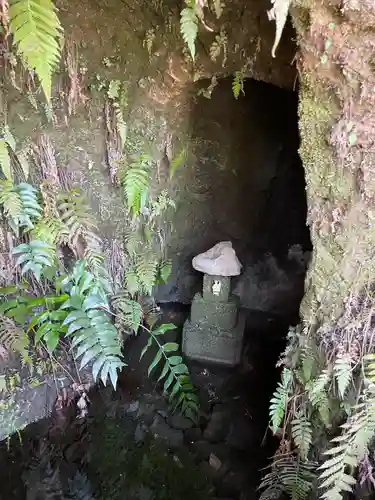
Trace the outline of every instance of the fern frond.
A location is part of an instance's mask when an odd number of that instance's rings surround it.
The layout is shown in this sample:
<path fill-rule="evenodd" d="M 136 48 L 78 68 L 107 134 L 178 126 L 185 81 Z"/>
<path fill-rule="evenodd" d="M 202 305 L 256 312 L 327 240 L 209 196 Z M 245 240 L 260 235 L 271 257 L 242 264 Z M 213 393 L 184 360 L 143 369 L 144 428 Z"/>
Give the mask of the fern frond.
<path fill-rule="evenodd" d="M 16 265 L 22 266 L 22 275 L 30 271 L 34 274 L 37 280 L 40 281 L 42 275 L 46 268 L 53 268 L 56 260 L 56 249 L 54 246 L 42 241 L 37 240 L 33 240 L 28 243 L 20 244 L 12 250 L 12 254 L 18 256 L 16 260 Z"/>
<path fill-rule="evenodd" d="M 158 261 L 154 254 L 147 252 L 137 256 L 135 265 L 138 278 L 140 284 L 144 293 L 148 295 L 152 295 L 152 290 L 156 282 L 157 273 L 158 267 Z"/>
<path fill-rule="evenodd" d="M 125 281 L 127 290 L 132 297 L 134 296 L 141 291 L 141 286 L 136 269 L 133 265 L 129 265 L 129 266 L 125 271 Z"/>
<path fill-rule="evenodd" d="M 328 500 L 343 498 L 343 492 L 351 492 L 356 481 L 351 475 L 360 462 L 367 453 L 367 449 L 375 435 L 375 399 L 374 388 L 370 386 L 364 389 L 360 399 L 360 403 L 352 408 L 352 412 L 347 422 L 341 426 L 343 432 L 341 436 L 336 437 L 331 440 L 333 447 L 324 454 L 330 458 L 319 468 L 322 472 L 320 476 L 322 489 L 327 490 L 323 493 L 322 498 Z"/>
<path fill-rule="evenodd" d="M 313 380 L 305 386 L 307 391 L 309 401 L 312 405 L 318 412 L 322 421 L 327 428 L 330 426 L 330 408 L 329 399 L 327 393 L 324 388 L 324 385 L 319 385 L 320 376 L 318 379 Z"/>
<path fill-rule="evenodd" d="M 171 274 L 172 270 L 172 262 L 169 258 L 169 260 L 163 261 L 159 264 L 158 268 L 158 272 L 160 279 L 161 283 L 166 283 L 168 280 Z"/>
<path fill-rule="evenodd" d="M 96 230 L 96 226 L 94 218 L 90 212 L 90 210 L 85 198 L 79 189 L 73 189 L 67 193 L 63 193 L 58 196 L 58 210 L 61 220 L 66 227 L 68 234 L 68 241 L 73 251 L 77 252 L 80 239 L 84 237 L 87 232 Z"/>
<path fill-rule="evenodd" d="M 122 361 L 121 344 L 117 335 L 117 331 L 111 321 L 108 313 L 109 307 L 106 295 L 100 284 L 92 274 L 86 270 L 86 263 L 79 260 L 72 272 L 72 280 L 71 296 L 60 308 L 70 310 L 63 324 L 68 327 L 67 335 L 73 337 L 72 344 L 76 357 L 81 358 L 80 369 L 84 368 L 88 363 L 92 363 L 92 374 L 95 381 L 100 377 L 105 386 L 109 377 L 114 388 L 116 388 L 118 375 L 117 370 L 122 368 L 126 364 Z"/>
<path fill-rule="evenodd" d="M 292 435 L 294 442 L 298 448 L 302 460 L 306 461 L 312 442 L 312 429 L 311 424 L 304 413 L 300 413 L 296 415 L 296 418 L 291 422 L 292 430 Z"/>
<path fill-rule="evenodd" d="M 194 387 L 191 383 L 188 369 L 182 358 L 178 353 L 179 345 L 172 342 L 162 344 L 158 338 L 170 330 L 174 330 L 176 326 L 172 324 L 163 324 L 158 327 L 149 331 L 150 336 L 147 344 L 143 349 L 140 357 L 142 358 L 154 341 L 158 348 L 157 354 L 149 365 L 148 374 L 150 376 L 157 366 L 163 364 L 162 370 L 157 382 L 164 380 L 163 388 L 165 394 L 169 394 L 169 401 L 174 405 L 175 409 L 178 407 L 185 416 L 196 422 L 199 413 L 198 398 Z"/>
<path fill-rule="evenodd" d="M 282 373 L 281 380 L 278 384 L 278 386 L 271 399 L 270 404 L 270 416 L 274 433 L 276 433 L 280 425 L 283 420 L 287 405 L 288 399 L 289 386 L 291 379 L 291 374 L 290 369 L 284 368 Z"/>
<path fill-rule="evenodd" d="M 9 5 L 9 27 L 13 37 L 13 41 L 16 46 L 19 53 L 28 69 L 34 70 L 40 82 L 47 99 L 49 102 L 51 95 L 51 86 L 52 74 L 60 59 L 61 51 L 59 40 L 62 34 L 62 28 L 56 13 L 56 10 L 51 0 L 10 0 Z"/>
<path fill-rule="evenodd" d="M 337 382 L 338 389 L 341 399 L 343 399 L 352 379 L 352 373 L 351 358 L 347 353 L 336 358 L 333 370 L 335 378 Z"/>
<path fill-rule="evenodd" d="M 56 245 L 59 241 L 64 239 L 67 235 L 67 232 L 65 226 L 60 219 L 53 216 L 49 216 L 43 218 L 38 221 L 31 233 L 32 239 L 43 241 L 52 245 Z"/>
<path fill-rule="evenodd" d="M 130 299 L 122 294 L 118 294 L 113 297 L 111 302 L 116 314 L 116 322 L 120 328 L 124 328 L 129 331 L 129 329 L 132 333 L 137 334 L 139 328 L 142 320 L 143 314 L 142 308 L 140 304 L 136 301 Z"/>
<path fill-rule="evenodd" d="M 320 392 L 324 391 L 326 387 L 329 383 L 331 381 L 332 375 L 332 370 L 324 369 L 317 379 L 315 379 L 314 386 L 315 392 L 319 393 Z"/>
<path fill-rule="evenodd" d="M 178 154 L 173 157 L 170 163 L 169 174 L 170 179 L 172 179 L 173 178 L 176 171 L 180 166 L 184 164 L 186 160 L 187 152 L 186 148 L 184 146 Z"/>
<path fill-rule="evenodd" d="M 281 39 L 282 33 L 287 19 L 289 8 L 292 0 L 271 0 L 274 6 L 268 12 L 269 20 L 275 20 L 276 24 L 276 29 L 275 40 L 272 49 L 272 57 L 275 57 L 275 53 Z"/>
<path fill-rule="evenodd" d="M 19 220 L 21 220 L 23 211 L 22 204 L 20 196 L 11 180 L 4 180 L 0 182 L 0 203 L 4 211 L 4 213 L 12 230 L 18 235 Z"/>
<path fill-rule="evenodd" d="M 27 183 L 21 183 L 16 186 L 16 190 L 20 197 L 22 205 L 22 209 L 23 213 L 20 222 L 21 227 L 33 228 L 33 221 L 41 218 L 42 213 L 42 209 L 38 201 L 37 195 L 38 191 L 34 187 Z"/>
<path fill-rule="evenodd" d="M 194 62 L 196 53 L 195 42 L 197 37 L 198 31 L 198 18 L 193 5 L 192 7 L 188 6 L 181 11 L 180 28 L 181 33 L 184 41 L 188 47 L 193 60 Z"/>
<path fill-rule="evenodd" d="M 296 461 L 293 457 L 282 457 L 274 462 L 272 469 L 263 479 L 259 489 L 266 489 L 262 494 L 261 499 L 272 498 L 270 495 L 276 491 L 287 494 L 293 500 L 307 500 L 309 494 L 313 488 L 313 482 L 316 477 L 314 471 L 317 465 L 309 462 Z"/>
<path fill-rule="evenodd" d="M 234 77 L 233 76 L 232 88 L 233 94 L 236 100 L 239 96 L 241 92 L 244 93 L 243 86 L 243 75 L 241 71 L 236 71 Z"/>
<path fill-rule="evenodd" d="M 20 353 L 25 360 L 28 356 L 26 351 L 29 343 L 27 333 L 17 326 L 13 320 L 2 314 L 0 314 L 0 347 L 4 347 L 6 351 L 12 350 L 19 353 Z"/>
<path fill-rule="evenodd" d="M 0 165 L 4 175 L 7 179 L 11 180 L 13 177 L 12 178 L 11 164 L 7 141 L 3 138 L 0 138 Z"/>
<path fill-rule="evenodd" d="M 100 276 L 104 274 L 104 263 L 103 244 L 101 238 L 97 235 L 90 231 L 86 231 L 84 235 L 86 246 L 84 253 L 84 258 L 87 262 L 88 267 L 91 272 L 95 275 Z"/>
<path fill-rule="evenodd" d="M 130 231 L 125 237 L 125 246 L 128 253 L 132 256 L 133 256 L 138 253 L 138 252 L 142 247 L 143 249 L 143 240 L 141 235 L 139 231 Z"/>
<path fill-rule="evenodd" d="M 127 203 L 127 207 L 134 217 L 138 216 L 142 211 L 146 205 L 148 194 L 150 175 L 148 162 L 140 160 L 141 161 L 133 162 L 123 175 L 121 180 L 125 194 Z"/>

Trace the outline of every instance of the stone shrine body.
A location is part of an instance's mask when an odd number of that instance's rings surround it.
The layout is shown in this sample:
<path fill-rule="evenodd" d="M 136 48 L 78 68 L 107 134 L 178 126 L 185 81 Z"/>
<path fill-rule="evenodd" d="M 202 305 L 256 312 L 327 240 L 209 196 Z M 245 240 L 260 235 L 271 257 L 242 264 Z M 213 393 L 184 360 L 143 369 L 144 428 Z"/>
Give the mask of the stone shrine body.
<path fill-rule="evenodd" d="M 245 322 L 245 318 L 239 310 L 238 298 L 230 294 L 231 282 L 231 276 L 239 275 L 241 271 L 241 265 L 237 258 L 231 242 L 221 242 L 203 254 L 196 256 L 193 260 L 193 267 L 204 273 L 203 284 L 203 293 L 197 293 L 192 302 L 190 319 L 184 323 L 182 348 L 185 355 L 192 360 L 203 361 L 222 364 L 228 366 L 235 366 L 240 363 Z"/>

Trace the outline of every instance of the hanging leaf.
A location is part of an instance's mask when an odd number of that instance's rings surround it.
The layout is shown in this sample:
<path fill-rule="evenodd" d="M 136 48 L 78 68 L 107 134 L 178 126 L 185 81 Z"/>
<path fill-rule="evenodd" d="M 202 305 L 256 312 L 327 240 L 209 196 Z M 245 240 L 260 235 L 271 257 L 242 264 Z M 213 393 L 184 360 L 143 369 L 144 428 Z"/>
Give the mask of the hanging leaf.
<path fill-rule="evenodd" d="M 11 180 L 12 178 L 11 166 L 10 162 L 10 158 L 8 150 L 8 145 L 5 139 L 4 138 L 0 138 L 0 165 L 2 169 L 4 175 L 7 179 Z"/>
<path fill-rule="evenodd" d="M 195 42 L 197 37 L 198 29 L 198 18 L 194 7 L 186 7 L 181 11 L 180 30 L 184 41 L 188 46 L 193 62 L 195 59 L 196 51 L 195 46 Z"/>
<path fill-rule="evenodd" d="M 334 367 L 334 373 L 336 381 L 337 381 L 338 389 L 341 399 L 344 399 L 347 390 L 352 379 L 352 369 L 350 356 L 347 354 L 338 357 L 335 362 Z"/>
<path fill-rule="evenodd" d="M 170 163 L 170 167 L 169 172 L 170 179 L 172 179 L 174 175 L 176 170 L 182 165 L 183 165 L 186 160 L 187 151 L 186 148 L 182 148 L 180 152 L 174 157 Z"/>
<path fill-rule="evenodd" d="M 16 146 L 16 142 L 8 126 L 9 125 L 5 125 L 3 129 L 3 135 L 6 142 L 13 152 L 15 152 Z"/>
<path fill-rule="evenodd" d="M 234 76 L 232 84 L 232 89 L 235 99 L 239 99 L 238 98 L 241 92 L 244 93 L 243 88 L 243 75 L 241 71 L 237 71 Z"/>
<path fill-rule="evenodd" d="M 40 82 L 48 102 L 51 96 L 51 88 L 52 74 L 60 59 L 61 50 L 59 42 L 62 34 L 62 27 L 56 14 L 56 10 L 51 0 L 9 0 L 9 27 L 13 37 L 13 42 L 28 69 L 34 70 Z"/>

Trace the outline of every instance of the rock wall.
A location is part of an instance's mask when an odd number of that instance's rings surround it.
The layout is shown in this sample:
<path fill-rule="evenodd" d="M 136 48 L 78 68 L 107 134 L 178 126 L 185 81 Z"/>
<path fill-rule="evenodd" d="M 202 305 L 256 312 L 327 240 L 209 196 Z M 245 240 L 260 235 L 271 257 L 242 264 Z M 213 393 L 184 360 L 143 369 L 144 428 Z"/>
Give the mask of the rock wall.
<path fill-rule="evenodd" d="M 297 30 L 301 49 L 299 64 L 301 75 L 300 103 L 299 108 L 301 140 L 300 154 L 305 168 L 309 211 L 308 216 L 314 248 L 314 255 L 307 282 L 307 291 L 302 308 L 304 318 L 324 335 L 323 331 L 329 332 L 341 316 L 343 330 L 337 339 L 337 349 L 346 345 L 352 307 L 361 302 L 361 295 L 372 280 L 375 261 L 373 257 L 374 233 L 374 99 L 375 78 L 373 57 L 375 44 L 375 8 L 372 2 L 358 2 L 350 0 L 343 2 L 331 1 L 319 2 L 298 0 L 292 10 L 293 20 Z"/>

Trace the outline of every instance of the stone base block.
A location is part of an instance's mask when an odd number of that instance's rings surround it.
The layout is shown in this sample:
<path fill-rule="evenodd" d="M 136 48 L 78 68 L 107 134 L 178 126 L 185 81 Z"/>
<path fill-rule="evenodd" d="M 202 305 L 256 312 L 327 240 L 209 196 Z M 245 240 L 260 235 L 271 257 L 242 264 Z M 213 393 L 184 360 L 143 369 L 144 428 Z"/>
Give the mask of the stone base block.
<path fill-rule="evenodd" d="M 184 354 L 189 358 L 196 361 L 217 363 L 228 366 L 235 366 L 239 364 L 241 359 L 242 346 L 245 323 L 245 318 L 240 311 L 237 324 L 234 329 L 219 329 L 216 327 L 208 327 L 205 325 L 192 323 L 189 319 L 184 324 L 182 348 Z"/>
<path fill-rule="evenodd" d="M 191 308 L 191 323 L 196 324 L 200 323 L 223 329 L 233 329 L 237 323 L 238 313 L 238 299 L 235 297 L 230 297 L 228 302 L 213 302 L 204 300 L 201 293 L 197 293 L 194 298 Z"/>

